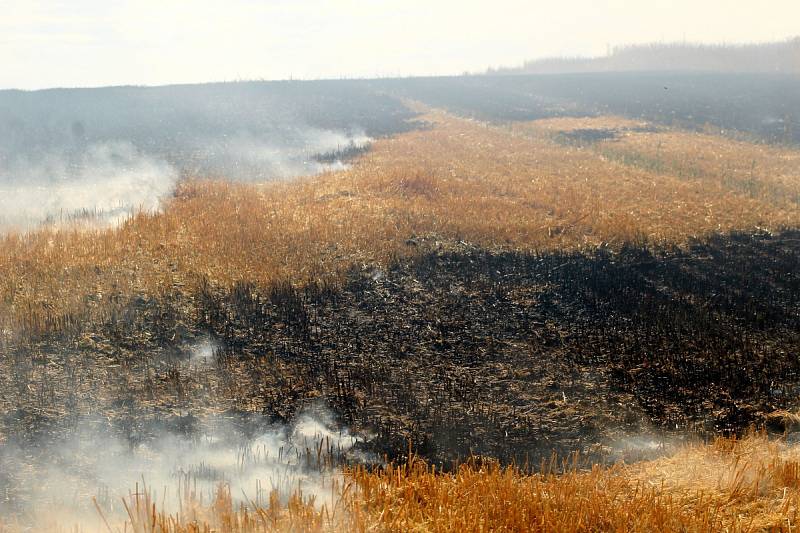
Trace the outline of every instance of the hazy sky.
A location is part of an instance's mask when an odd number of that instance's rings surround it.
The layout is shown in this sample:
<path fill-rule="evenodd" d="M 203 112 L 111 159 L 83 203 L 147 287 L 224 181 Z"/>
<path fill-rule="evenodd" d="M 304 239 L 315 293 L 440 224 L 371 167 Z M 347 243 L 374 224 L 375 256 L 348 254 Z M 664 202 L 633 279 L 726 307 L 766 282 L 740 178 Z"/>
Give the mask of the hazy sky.
<path fill-rule="evenodd" d="M 527 59 L 557 55 L 591 55 L 604 53 L 608 45 L 656 41 L 743 42 L 777 40 L 800 34 L 800 0 L 526 0 L 389 0 L 385 1 L 323 0 L 201 0 L 181 1 L 159 0 L 118 1 L 110 0 L 0 0 L 0 88 L 30 88 L 124 84 L 156 84 L 222 80 L 345 77 L 456 73 L 482 70 L 489 66 L 516 65 Z"/>

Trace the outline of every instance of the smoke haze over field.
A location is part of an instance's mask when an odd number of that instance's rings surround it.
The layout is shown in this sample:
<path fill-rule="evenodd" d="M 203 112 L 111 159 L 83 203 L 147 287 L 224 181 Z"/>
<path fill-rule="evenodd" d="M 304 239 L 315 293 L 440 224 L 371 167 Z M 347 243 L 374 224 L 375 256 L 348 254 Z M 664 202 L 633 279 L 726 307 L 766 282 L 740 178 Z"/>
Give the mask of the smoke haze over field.
<path fill-rule="evenodd" d="M 345 133 L 311 128 L 297 131 L 294 139 L 283 139 L 274 143 L 245 133 L 232 138 L 193 140 L 194 148 L 182 166 L 171 164 L 163 158 L 143 153 L 128 141 L 104 142 L 90 145 L 79 151 L 67 154 L 56 149 L 40 154 L 12 158 L 0 166 L 0 228 L 26 229 L 42 222 L 61 224 L 80 219 L 102 225 L 115 224 L 139 211 L 157 211 L 162 200 L 172 192 L 181 172 L 201 176 L 211 175 L 229 179 L 249 181 L 285 178 L 344 168 L 344 163 L 338 159 L 327 162 L 319 161 L 313 154 L 336 153 L 349 148 L 362 149 L 368 145 L 370 139 L 364 134 L 349 135 Z"/>
<path fill-rule="evenodd" d="M 45 91 L 32 93 L 0 90 L 0 228 L 27 228 L 46 220 L 59 223 L 87 215 L 100 224 L 114 223 L 138 210 L 155 211 L 181 177 L 209 177 L 247 181 L 278 179 L 344 167 L 340 157 L 366 148 L 373 136 L 403 129 L 403 119 L 411 114 L 399 103 L 360 87 L 335 86 L 340 95 L 332 94 L 328 85 L 309 87 L 274 84 L 214 84 L 202 86 Z"/>
<path fill-rule="evenodd" d="M 374 139 L 420 127 L 403 98 L 488 121 L 526 120 L 563 115 L 590 115 L 612 113 L 690 128 L 716 126 L 721 130 L 745 133 L 768 142 L 800 143 L 798 77 L 774 74 L 628 72 L 566 75 L 480 76 L 347 81 L 257 82 L 157 87 L 125 87 L 25 92 L 0 90 L 0 228 L 29 228 L 42 221 L 61 222 L 88 215 L 101 224 L 115 223 L 138 209 L 155 210 L 179 179 L 196 177 L 256 181 L 284 178 L 342 168 L 348 156 L 360 153 Z"/>
<path fill-rule="evenodd" d="M 789 456 L 774 451 L 748 464 L 742 448 L 769 438 L 715 440 L 699 460 L 717 475 L 695 484 L 696 469 L 630 466 L 691 443 L 762 427 L 800 441 L 800 0 L 494 0 L 303 0 L 135 0 L 0 0 L 0 533 L 170 531 L 496 530 L 523 531 L 550 522 L 588 529 L 648 529 L 647 521 L 678 530 L 735 530 L 760 524 L 763 512 L 788 520 L 800 513 L 800 447 Z M 676 491 L 670 471 L 689 481 Z"/>
<path fill-rule="evenodd" d="M 0 227 L 24 229 L 44 221 L 60 224 L 79 218 L 87 218 L 94 223 L 106 224 L 118 222 L 139 210 L 150 211 L 157 210 L 161 199 L 170 193 L 178 177 L 177 170 L 164 161 L 141 154 L 130 142 L 94 143 L 78 153 L 68 154 L 52 151 L 38 157 L 16 157 L 0 167 Z"/>
<path fill-rule="evenodd" d="M 797 3 L 777 0 L 760 9 L 722 1 L 653 3 L 575 0 L 555 4 L 502 0 L 489 6 L 483 2 L 384 2 L 379 5 L 347 1 L 266 4 L 240 0 L 224 5 L 204 0 L 193 3 L 191 11 L 170 2 L 104 3 L 92 0 L 65 3 L 0 1 L 2 34 L 0 87 L 80 86 L 124 83 L 149 84 L 217 79 L 361 76 L 482 71 L 488 66 L 521 64 L 527 58 L 556 55 L 598 55 L 611 44 L 685 38 L 698 42 L 757 42 L 787 38 L 796 33 Z M 0 229 L 32 227 L 43 221 L 60 222 L 90 218 L 98 224 L 113 224 L 140 209 L 154 211 L 182 177 L 208 177 L 250 181 L 283 178 L 342 168 L 342 158 L 364 149 L 373 138 L 408 130 L 411 113 L 395 95 L 440 106 L 428 80 L 387 80 L 208 84 L 158 87 L 116 87 L 82 90 L 0 91 Z M 605 108 L 626 114 L 632 103 L 648 99 L 648 110 L 657 109 L 659 119 L 682 116 L 673 108 L 687 98 L 671 80 L 657 85 L 674 87 L 667 95 L 644 86 L 640 94 L 624 97 L 624 106 L 608 104 L 609 95 L 623 93 L 625 79 L 598 97 L 591 81 L 557 80 L 555 90 L 529 90 L 518 87 L 491 87 L 492 95 L 480 95 L 481 105 L 500 107 L 523 119 L 539 116 L 530 106 L 591 114 Z M 768 131 L 769 140 L 793 140 L 798 136 L 794 109 L 771 109 L 721 114 L 705 105 L 686 114 L 729 128 Z M 446 92 L 444 108 L 470 97 L 471 85 L 486 83 L 466 76 Z"/>
<path fill-rule="evenodd" d="M 119 524 L 128 517 L 121 501 L 137 490 L 140 497 L 148 490 L 160 509 L 174 514 L 192 493 L 197 500 L 211 501 L 220 484 L 227 485 L 235 501 L 266 506 L 274 490 L 283 501 L 299 489 L 307 497 L 314 497 L 317 505 L 330 505 L 331 484 L 342 475 L 332 468 L 345 456 L 357 461 L 365 458 L 352 448 L 361 440 L 346 430 L 338 430 L 330 414 L 320 407 L 299 414 L 290 424 L 269 424 L 256 415 L 246 418 L 215 417 L 203 419 L 184 417 L 200 430 L 182 433 L 160 428 L 156 438 L 138 444 L 133 436 L 126 438 L 116 435 L 103 417 L 84 418 L 62 439 L 48 444 L 0 446 L 0 527 L 17 522 L 24 526 L 45 528 L 67 524 L 82 526 L 90 531 L 103 530 L 101 519 L 91 502 L 94 497 L 106 516 Z"/>
<path fill-rule="evenodd" d="M 0 163 L 0 228 L 26 229 L 44 221 L 58 225 L 80 219 L 102 225 L 115 224 L 139 211 L 152 212 L 158 210 L 161 201 L 171 193 L 181 172 L 202 176 L 211 175 L 228 179 L 249 181 L 285 178 L 345 168 L 344 162 L 334 157 L 330 162 L 319 161 L 313 154 L 335 154 L 348 148 L 364 149 L 371 140 L 363 134 L 350 135 L 333 131 L 309 129 L 297 132 L 297 138 L 277 144 L 245 134 L 232 138 L 197 140 L 189 159 L 180 167 L 161 158 L 143 153 L 128 141 L 107 142 L 89 145 L 84 150 L 69 154 L 55 150 L 42 154 L 13 158 L 4 165 Z"/>

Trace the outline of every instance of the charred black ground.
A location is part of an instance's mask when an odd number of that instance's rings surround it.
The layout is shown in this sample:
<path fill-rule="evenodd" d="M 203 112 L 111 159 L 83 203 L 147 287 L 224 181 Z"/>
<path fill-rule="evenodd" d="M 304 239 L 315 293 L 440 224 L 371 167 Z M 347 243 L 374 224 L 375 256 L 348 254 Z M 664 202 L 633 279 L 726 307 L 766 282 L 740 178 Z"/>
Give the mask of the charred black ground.
<path fill-rule="evenodd" d="M 473 453 L 520 461 L 578 450 L 593 459 L 611 456 L 634 435 L 674 433 L 706 435 L 743 430 L 776 409 L 793 407 L 800 390 L 800 231 L 777 234 L 736 234 L 719 236 L 681 248 L 630 245 L 614 252 L 525 254 L 494 252 L 464 244 L 423 239 L 408 240 L 419 253 L 386 269 L 353 270 L 341 287 L 238 286 L 228 292 L 209 287 L 194 295 L 178 294 L 158 300 L 139 298 L 112 322 L 89 327 L 80 334 L 6 349 L 2 362 L 11 381 L 0 391 L 0 441 L 31 443 L 65 434 L 80 415 L 103 416 L 110 430 L 137 442 L 158 427 L 180 432 L 192 431 L 208 413 L 236 418 L 249 413 L 266 414 L 266 420 L 287 421 L 306 403 L 325 401 L 345 425 L 371 436 L 370 448 L 401 459 L 410 442 L 429 460 L 445 462 Z M 211 361 L 192 357 L 200 341 L 213 344 Z"/>

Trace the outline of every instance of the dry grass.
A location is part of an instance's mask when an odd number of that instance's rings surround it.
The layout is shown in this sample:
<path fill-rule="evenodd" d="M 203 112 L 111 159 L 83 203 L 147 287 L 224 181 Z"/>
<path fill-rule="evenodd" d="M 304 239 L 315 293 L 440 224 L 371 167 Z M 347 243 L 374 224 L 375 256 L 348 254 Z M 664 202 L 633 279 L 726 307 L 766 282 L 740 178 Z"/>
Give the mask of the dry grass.
<path fill-rule="evenodd" d="M 119 228 L 99 231 L 41 229 L 28 234 L 4 236 L 0 242 L 0 326 L 5 338 L 68 329 L 86 320 L 104 320 L 132 295 L 157 295 L 176 290 L 190 293 L 203 280 L 226 285 L 240 279 L 264 284 L 281 279 L 297 283 L 321 279 L 336 280 L 339 273 L 355 264 L 385 263 L 397 255 L 415 253 L 406 240 L 416 235 L 468 241 L 490 247 L 522 250 L 579 248 L 637 240 L 664 240 L 681 242 L 690 237 L 737 228 L 794 226 L 800 216 L 795 206 L 731 187 L 724 179 L 693 178 L 616 161 L 590 150 L 560 145 L 545 135 L 522 135 L 433 111 L 422 117 L 433 127 L 381 141 L 349 170 L 291 182 L 258 185 L 200 181 L 182 183 L 159 214 L 140 214 Z M 798 153 L 752 145 L 746 151 L 738 145 L 725 153 L 720 164 L 733 168 L 750 168 L 755 151 L 762 155 L 751 178 L 765 191 L 798 186 L 792 164 Z M 693 145 L 684 145 L 680 156 L 690 164 L 731 141 L 701 135 Z M 645 147 L 650 134 L 636 134 Z M 618 119 L 591 119 L 609 125 Z"/>
<path fill-rule="evenodd" d="M 653 125 L 643 120 L 636 120 L 616 115 L 604 115 L 600 116 L 580 117 L 561 117 L 542 119 L 526 122 L 509 124 L 509 130 L 513 132 L 536 136 L 549 137 L 555 136 L 560 133 L 581 130 L 618 130 L 627 131 L 644 128 L 649 128 Z"/>
<path fill-rule="evenodd" d="M 617 142 L 603 143 L 602 148 L 609 156 L 624 160 L 639 161 L 660 171 L 667 172 L 686 178 L 702 179 L 714 182 L 765 202 L 777 202 L 784 205 L 800 203 L 800 153 L 792 149 L 743 142 L 707 134 L 676 131 L 640 132 L 626 135 Z"/>
<path fill-rule="evenodd" d="M 378 473 L 351 472 L 359 489 L 360 504 L 366 506 L 369 517 L 379 517 L 378 527 L 393 531 L 755 531 L 775 529 L 789 531 L 796 527 L 798 516 L 800 450 L 755 434 L 743 441 L 720 439 L 710 445 L 688 447 L 667 458 L 631 466 L 595 467 L 589 472 L 572 469 L 563 474 L 522 475 L 514 468 L 502 468 L 493 463 L 464 465 L 454 474 L 439 474 L 419 462 Z"/>
<path fill-rule="evenodd" d="M 525 474 L 513 467 L 501 467 L 490 461 L 472 460 L 451 473 L 441 473 L 417 460 L 372 471 L 361 467 L 346 470 L 344 481 L 333 487 L 333 505 L 315 505 L 313 498 L 298 494 L 285 503 L 273 497 L 267 507 L 234 503 L 230 492 L 222 485 L 213 503 L 204 505 L 188 499 L 179 513 L 160 512 L 157 503 L 148 498 L 131 497 L 126 503 L 129 515 L 126 531 L 183 533 L 209 531 L 224 533 L 372 531 L 407 532 L 468 532 L 509 531 L 587 532 L 592 531 L 627 532 L 675 531 L 706 532 L 796 531 L 800 499 L 800 449 L 754 434 L 743 440 L 720 439 L 709 445 L 689 446 L 666 458 L 630 466 L 594 467 L 588 472 L 566 466 L 565 473 Z"/>
<path fill-rule="evenodd" d="M 591 130 L 615 131 L 618 135 L 613 139 L 600 141 L 593 147 L 595 152 L 606 158 L 651 172 L 671 175 L 682 179 L 706 181 L 765 202 L 776 202 L 788 208 L 800 201 L 800 152 L 791 148 L 748 142 L 710 133 L 711 128 L 703 132 L 693 132 L 665 127 L 614 116 L 546 119 L 512 125 L 509 131 L 537 139 L 556 139 L 560 134 Z"/>

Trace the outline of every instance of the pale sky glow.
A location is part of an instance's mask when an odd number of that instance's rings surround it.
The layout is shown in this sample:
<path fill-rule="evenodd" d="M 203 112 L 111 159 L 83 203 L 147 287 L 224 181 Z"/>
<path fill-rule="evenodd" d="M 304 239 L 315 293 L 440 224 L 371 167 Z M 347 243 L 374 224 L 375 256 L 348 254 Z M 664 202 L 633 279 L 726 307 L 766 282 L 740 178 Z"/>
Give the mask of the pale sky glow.
<path fill-rule="evenodd" d="M 800 34 L 800 0 L 559 0 L 546 2 L 513 0 L 401 0 L 373 1 L 275 0 L 179 1 L 163 0 L 117 1 L 101 0 L 0 0 L 0 88 L 33 88 L 141 84 L 149 85 L 245 79 L 327 78 L 438 74 L 480 71 L 490 66 L 517 65 L 527 59 L 560 55 L 599 55 L 610 45 L 652 41 L 753 42 L 780 40 Z"/>

